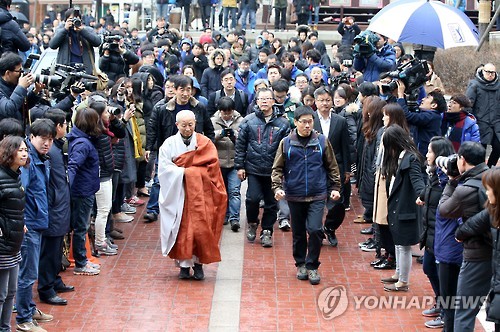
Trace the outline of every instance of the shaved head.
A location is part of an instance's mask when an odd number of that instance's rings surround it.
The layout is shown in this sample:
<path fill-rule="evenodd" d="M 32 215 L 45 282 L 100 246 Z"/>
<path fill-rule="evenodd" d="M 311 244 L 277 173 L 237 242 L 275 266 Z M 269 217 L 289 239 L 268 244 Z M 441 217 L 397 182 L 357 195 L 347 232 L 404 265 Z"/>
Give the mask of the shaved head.
<path fill-rule="evenodd" d="M 190 110 L 182 110 L 178 112 L 176 116 L 176 121 L 177 123 L 182 121 L 191 120 L 195 120 L 195 114 Z"/>

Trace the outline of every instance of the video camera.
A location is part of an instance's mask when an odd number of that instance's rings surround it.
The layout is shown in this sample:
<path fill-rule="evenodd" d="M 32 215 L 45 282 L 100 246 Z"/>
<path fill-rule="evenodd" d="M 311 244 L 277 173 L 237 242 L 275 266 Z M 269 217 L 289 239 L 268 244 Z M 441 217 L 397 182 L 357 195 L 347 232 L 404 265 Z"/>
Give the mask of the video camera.
<path fill-rule="evenodd" d="M 411 61 L 407 63 L 400 65 L 395 71 L 387 73 L 387 76 L 394 79 L 388 84 L 382 85 L 382 93 L 391 92 L 398 88 L 396 80 L 401 80 L 405 86 L 405 93 L 410 93 L 414 90 L 418 88 L 425 83 L 428 79 L 429 69 L 426 60 L 420 60 L 415 58 Z"/>
<path fill-rule="evenodd" d="M 380 38 L 379 36 L 369 30 L 365 30 L 354 38 L 354 44 L 353 55 L 356 57 L 368 57 L 377 51 L 376 45 Z"/>
<path fill-rule="evenodd" d="M 435 160 L 436 165 L 445 171 L 448 176 L 455 177 L 459 176 L 460 174 L 458 167 L 457 161 L 458 161 L 458 154 L 454 154 L 447 157 L 443 156 L 438 156 Z"/>
<path fill-rule="evenodd" d="M 86 74 L 83 64 L 78 63 L 71 66 L 58 64 L 54 61 L 50 68 L 42 69 L 40 74 L 35 75 L 35 81 L 46 85 L 49 90 L 54 93 L 56 99 L 62 99 L 62 98 L 70 93 L 70 88 L 76 93 L 81 93 L 86 90 L 91 91 L 95 91 L 97 88 L 97 83 L 98 77 Z M 82 82 L 84 86 L 81 90 L 71 86 L 77 82 Z"/>
<path fill-rule="evenodd" d="M 356 79 L 355 75 L 348 72 L 341 72 L 341 74 L 337 76 L 333 77 L 331 77 L 331 83 L 333 87 L 337 87 L 339 85 L 343 83 L 348 84 L 350 85 L 351 83 L 356 81 Z"/>

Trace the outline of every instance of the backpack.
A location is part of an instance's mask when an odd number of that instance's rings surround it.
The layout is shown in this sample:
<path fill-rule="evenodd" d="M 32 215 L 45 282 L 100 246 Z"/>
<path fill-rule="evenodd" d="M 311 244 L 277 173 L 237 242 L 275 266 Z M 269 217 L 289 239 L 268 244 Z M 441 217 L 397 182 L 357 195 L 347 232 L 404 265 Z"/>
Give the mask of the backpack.
<path fill-rule="evenodd" d="M 482 211 L 484 208 L 487 198 L 486 191 L 483 185 L 481 180 L 476 178 L 468 178 L 463 184 L 463 186 L 465 186 L 477 189 L 479 201 L 479 207 L 478 211 Z"/>
<path fill-rule="evenodd" d="M 235 89 L 238 94 L 243 106 L 243 110 L 236 110 L 242 114 L 240 114 L 243 118 L 248 112 L 248 100 L 247 96 L 243 90 L 239 89 Z M 215 93 L 215 99 L 214 97 L 215 106 L 217 106 L 217 102 L 221 97 L 221 90 L 217 90 Z"/>

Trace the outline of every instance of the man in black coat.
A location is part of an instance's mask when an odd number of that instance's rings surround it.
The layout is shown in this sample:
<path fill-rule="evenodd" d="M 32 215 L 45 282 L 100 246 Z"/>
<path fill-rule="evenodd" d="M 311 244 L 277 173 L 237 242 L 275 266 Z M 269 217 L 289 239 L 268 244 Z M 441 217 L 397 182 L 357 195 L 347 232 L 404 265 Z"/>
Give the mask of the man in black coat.
<path fill-rule="evenodd" d="M 246 94 L 241 90 L 235 88 L 236 81 L 234 72 L 231 68 L 227 68 L 221 73 L 220 80 L 223 88 L 211 94 L 208 99 L 208 103 L 207 110 L 210 116 L 213 116 L 217 110 L 217 103 L 220 97 L 227 96 L 234 100 L 235 104 L 235 109 L 238 113 L 244 117 L 247 113 L 248 105 L 248 98 Z"/>
<path fill-rule="evenodd" d="M 120 77 L 129 77 L 130 66 L 137 64 L 139 62 L 139 58 L 136 54 L 129 50 L 124 46 L 124 33 L 121 31 L 112 31 L 109 36 L 114 36 L 117 40 L 113 42 L 104 42 L 102 45 L 102 55 L 99 60 L 99 68 L 105 73 L 106 73 L 109 79 L 116 82 Z"/>
<path fill-rule="evenodd" d="M 0 38 L 0 55 L 4 53 L 9 52 L 18 53 L 18 51 L 24 52 L 28 51 L 31 45 L 28 39 L 25 35 L 20 28 L 19 24 L 14 20 L 12 14 L 8 11 L 10 10 L 11 0 L 0 0 L 0 31 L 1 29 Z"/>
<path fill-rule="evenodd" d="M 338 246 L 338 241 L 335 232 L 341 225 L 345 217 L 345 209 L 344 202 L 347 198 L 345 196 L 346 186 L 350 186 L 349 178 L 351 161 L 350 154 L 350 146 L 351 142 L 346 119 L 332 112 L 333 103 L 333 99 L 329 90 L 327 87 L 320 87 L 314 93 L 317 110 L 317 115 L 314 120 L 314 129 L 323 134 L 328 138 L 333 148 L 339 169 L 341 180 L 341 199 L 337 201 L 328 200 L 327 203 L 328 212 L 325 221 L 324 231 L 331 246 Z"/>

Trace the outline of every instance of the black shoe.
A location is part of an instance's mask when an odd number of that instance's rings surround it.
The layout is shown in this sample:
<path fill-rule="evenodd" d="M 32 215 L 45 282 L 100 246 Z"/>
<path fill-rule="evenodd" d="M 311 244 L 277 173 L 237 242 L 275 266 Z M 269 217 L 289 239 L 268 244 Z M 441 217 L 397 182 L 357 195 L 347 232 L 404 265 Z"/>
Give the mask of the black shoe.
<path fill-rule="evenodd" d="M 325 234 L 328 241 L 331 247 L 337 247 L 338 245 L 338 240 L 336 236 L 335 231 L 332 231 L 325 228 Z"/>
<path fill-rule="evenodd" d="M 392 258 L 385 259 L 383 262 L 374 266 L 375 269 L 384 270 L 396 269 L 396 264 L 394 259 Z"/>
<path fill-rule="evenodd" d="M 188 267 L 186 268 L 182 267 L 181 266 L 180 271 L 178 278 L 181 279 L 190 279 L 190 268 Z"/>
<path fill-rule="evenodd" d="M 113 239 L 120 240 L 125 238 L 122 233 L 119 232 L 113 229 L 113 230 L 107 235 Z"/>
<path fill-rule="evenodd" d="M 153 212 L 149 213 L 146 213 L 144 216 L 144 223 L 150 223 L 154 222 L 158 220 L 158 214 L 157 214 Z"/>
<path fill-rule="evenodd" d="M 420 264 L 424 264 L 423 263 L 424 256 L 420 256 L 416 258 L 416 262 Z"/>
<path fill-rule="evenodd" d="M 56 292 L 58 293 L 62 293 L 71 292 L 75 291 L 75 287 L 70 285 L 64 285 L 64 286 L 56 288 L 55 289 Z"/>
<path fill-rule="evenodd" d="M 54 295 L 54 296 L 48 299 L 42 300 L 44 302 L 48 304 L 55 305 L 67 305 L 67 300 L 64 299 L 56 295 Z"/>
<path fill-rule="evenodd" d="M 386 258 L 382 256 L 382 257 L 377 258 L 371 262 L 370 263 L 371 266 L 375 266 L 381 264 Z"/>
<path fill-rule="evenodd" d="M 365 252 L 373 252 L 377 250 L 377 246 L 376 242 L 372 242 L 374 243 L 371 243 L 365 246 L 360 247 L 361 250 Z"/>
<path fill-rule="evenodd" d="M 193 277 L 196 280 L 202 280 L 205 278 L 203 269 L 202 264 L 199 264 L 195 263 L 193 269 L 194 272 Z"/>
<path fill-rule="evenodd" d="M 362 229 L 360 232 L 361 234 L 366 235 L 372 235 L 373 233 L 373 228 L 371 227 L 367 227 L 369 228 Z"/>
<path fill-rule="evenodd" d="M 231 230 L 234 232 L 238 232 L 238 231 L 240 228 L 240 223 L 236 220 L 230 222 L 231 224 Z"/>

